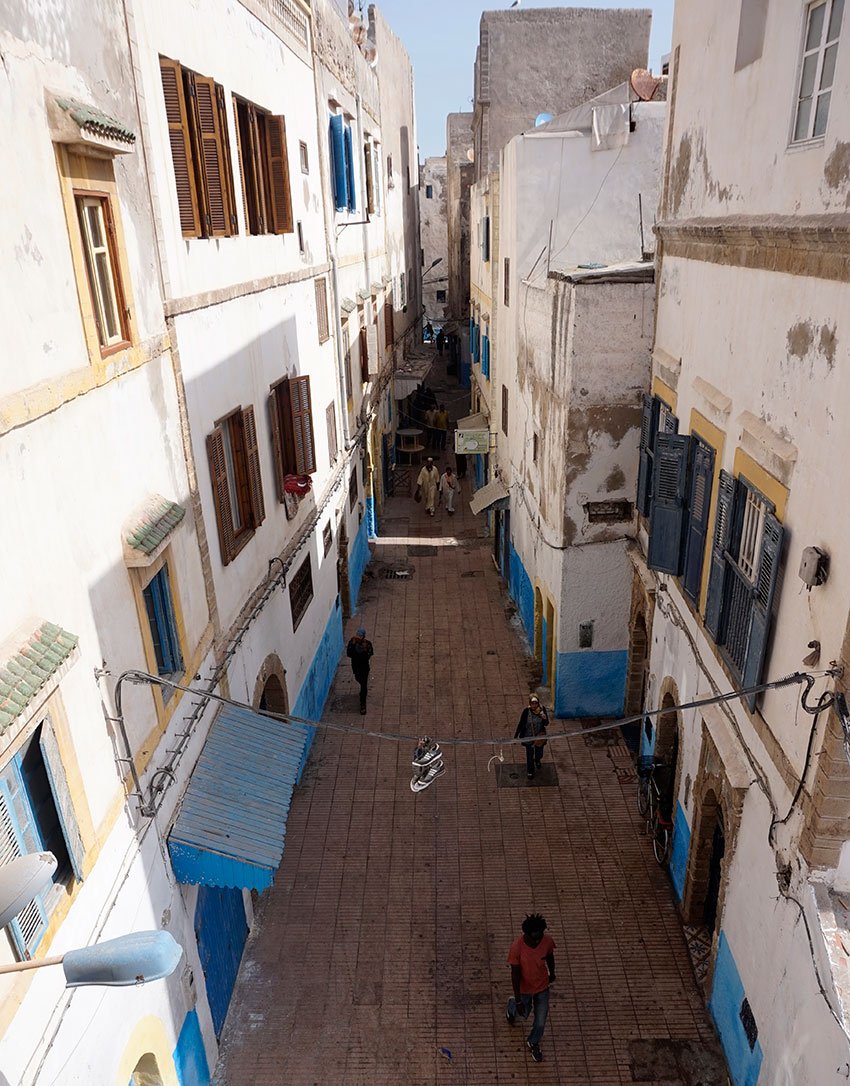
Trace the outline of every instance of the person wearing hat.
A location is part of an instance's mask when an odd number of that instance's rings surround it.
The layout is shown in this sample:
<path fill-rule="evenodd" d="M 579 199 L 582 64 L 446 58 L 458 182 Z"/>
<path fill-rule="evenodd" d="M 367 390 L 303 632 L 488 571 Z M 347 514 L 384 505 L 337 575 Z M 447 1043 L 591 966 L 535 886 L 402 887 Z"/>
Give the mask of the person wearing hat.
<path fill-rule="evenodd" d="M 355 679 L 360 687 L 360 713 L 365 716 L 368 687 L 368 680 L 370 668 L 370 659 L 373 654 L 373 647 L 371 642 L 366 639 L 366 629 L 360 628 L 350 640 L 347 647 L 347 655 L 351 660 L 352 669 Z"/>
<path fill-rule="evenodd" d="M 434 464 L 433 458 L 429 456 L 421 470 L 417 479 L 416 484 L 421 493 L 425 508 L 430 515 L 434 516 L 439 478 L 439 473 L 437 468 Z"/>
<path fill-rule="evenodd" d="M 545 735 L 549 720 L 547 711 L 540 701 L 537 695 L 532 693 L 528 700 L 528 707 L 523 711 L 516 729 L 514 738 L 530 740 L 522 744 L 525 748 L 527 763 L 527 777 L 530 781 L 535 777 L 536 769 L 541 763 L 546 742 Z"/>

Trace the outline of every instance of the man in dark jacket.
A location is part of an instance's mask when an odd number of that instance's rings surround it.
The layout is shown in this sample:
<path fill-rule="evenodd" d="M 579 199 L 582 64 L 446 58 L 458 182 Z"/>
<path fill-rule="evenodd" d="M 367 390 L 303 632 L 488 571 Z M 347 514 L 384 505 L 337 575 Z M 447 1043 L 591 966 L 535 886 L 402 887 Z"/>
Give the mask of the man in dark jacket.
<path fill-rule="evenodd" d="M 360 713 L 365 716 L 368 687 L 368 680 L 370 668 L 370 659 L 373 654 L 373 647 L 371 642 L 366 639 L 366 630 L 361 628 L 356 633 L 350 640 L 347 647 L 347 655 L 351 660 L 352 669 L 355 679 L 360 686 Z"/>
<path fill-rule="evenodd" d="M 529 742 L 522 743 L 526 751 L 527 765 L 527 776 L 529 780 L 533 779 L 537 768 L 541 763 L 546 742 L 545 735 L 549 720 L 547 712 L 535 694 L 530 694 L 529 699 L 529 705 L 523 712 L 516 729 L 514 738 L 528 738 Z"/>

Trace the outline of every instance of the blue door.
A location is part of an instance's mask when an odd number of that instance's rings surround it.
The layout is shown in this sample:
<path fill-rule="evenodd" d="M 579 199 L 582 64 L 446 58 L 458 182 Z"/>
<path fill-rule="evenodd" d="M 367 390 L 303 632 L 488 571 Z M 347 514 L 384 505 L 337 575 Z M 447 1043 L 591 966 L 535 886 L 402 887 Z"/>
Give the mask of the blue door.
<path fill-rule="evenodd" d="M 207 995 L 216 1036 L 219 1039 L 224 1024 L 247 936 L 247 926 L 241 889 L 200 886 L 194 919 L 195 933 L 200 959 L 206 982 Z"/>

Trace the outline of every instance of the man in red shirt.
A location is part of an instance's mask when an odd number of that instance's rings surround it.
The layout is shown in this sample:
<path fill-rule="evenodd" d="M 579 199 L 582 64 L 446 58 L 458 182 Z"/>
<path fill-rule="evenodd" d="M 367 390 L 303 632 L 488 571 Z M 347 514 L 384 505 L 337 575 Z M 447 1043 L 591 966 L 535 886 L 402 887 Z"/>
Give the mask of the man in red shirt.
<path fill-rule="evenodd" d="M 543 1057 L 539 1046 L 544 1030 L 548 1012 L 549 998 L 549 985 L 555 980 L 554 941 L 545 933 L 546 921 L 540 914 L 529 914 L 522 923 L 523 934 L 512 943 L 507 960 L 511 967 L 511 975 L 514 995 L 507 1003 L 506 1018 L 509 1024 L 514 1025 L 517 1016 L 526 1021 L 533 1006 L 534 1013 L 533 1026 L 526 1040 L 534 1062 L 541 1062 Z"/>

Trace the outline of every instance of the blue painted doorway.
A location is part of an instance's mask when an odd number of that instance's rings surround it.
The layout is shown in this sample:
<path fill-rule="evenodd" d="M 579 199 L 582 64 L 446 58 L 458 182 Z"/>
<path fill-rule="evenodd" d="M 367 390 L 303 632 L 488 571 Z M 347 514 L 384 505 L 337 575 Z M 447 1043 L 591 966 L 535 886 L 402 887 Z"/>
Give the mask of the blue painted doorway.
<path fill-rule="evenodd" d="M 194 920 L 195 933 L 201 965 L 205 976 L 207 994 L 216 1037 L 219 1038 L 225 1021 L 248 932 L 241 889 L 200 886 Z"/>

